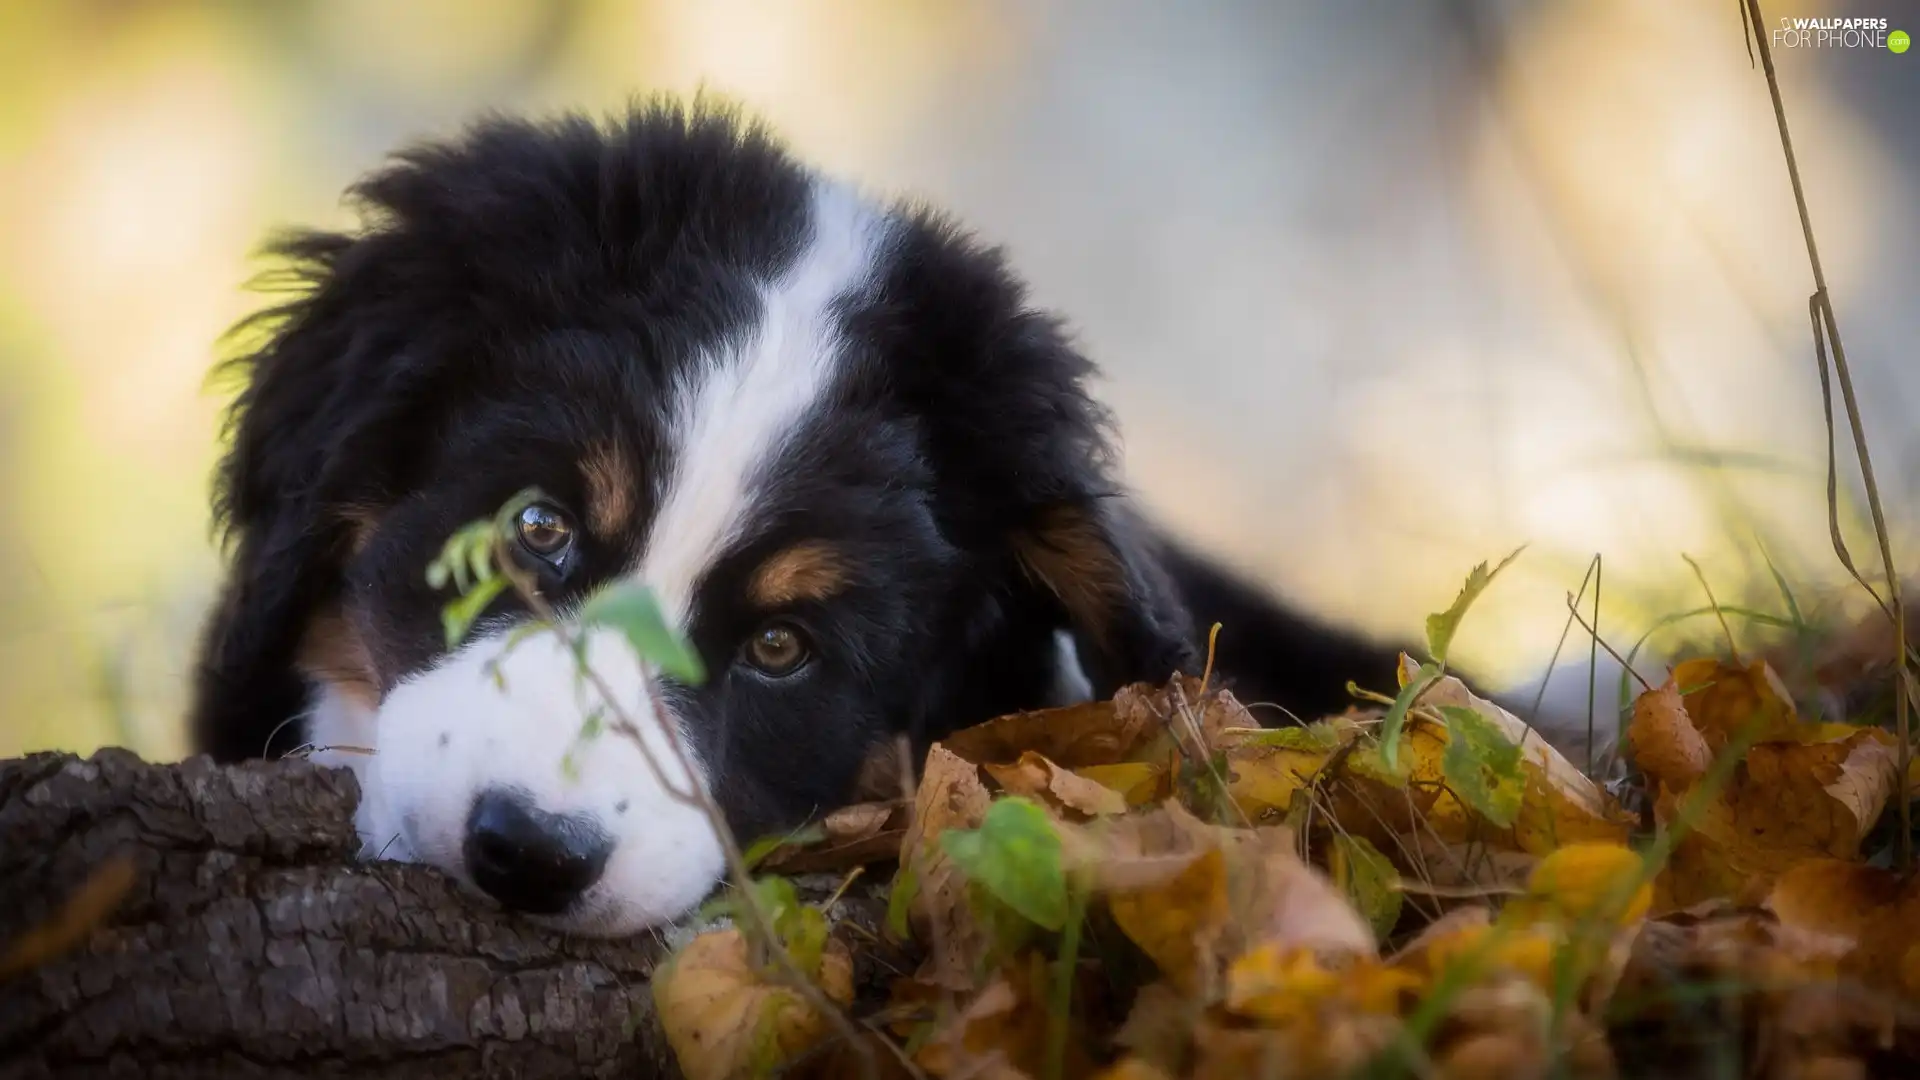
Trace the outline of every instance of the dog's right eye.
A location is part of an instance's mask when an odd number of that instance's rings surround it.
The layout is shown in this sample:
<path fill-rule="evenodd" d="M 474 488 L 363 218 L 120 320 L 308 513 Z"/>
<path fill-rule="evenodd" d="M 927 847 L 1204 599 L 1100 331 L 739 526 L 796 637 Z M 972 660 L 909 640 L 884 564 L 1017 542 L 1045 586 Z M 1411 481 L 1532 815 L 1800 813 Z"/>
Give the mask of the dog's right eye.
<path fill-rule="evenodd" d="M 573 526 L 560 511 L 548 504 L 534 503 L 521 510 L 516 521 L 517 536 L 520 544 L 528 553 L 558 569 L 574 538 Z"/>

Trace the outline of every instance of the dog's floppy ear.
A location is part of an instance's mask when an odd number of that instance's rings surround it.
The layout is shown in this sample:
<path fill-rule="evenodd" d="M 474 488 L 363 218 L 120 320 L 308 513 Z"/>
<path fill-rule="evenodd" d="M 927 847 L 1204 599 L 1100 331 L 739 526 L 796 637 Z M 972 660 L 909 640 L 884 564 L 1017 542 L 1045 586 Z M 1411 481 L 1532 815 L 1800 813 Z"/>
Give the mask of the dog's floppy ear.
<path fill-rule="evenodd" d="M 265 340 L 226 368 L 243 386 L 228 416 L 229 447 L 215 479 L 214 520 L 230 552 L 227 576 L 199 647 L 189 725 L 195 749 L 224 761 L 283 754 L 302 742 L 296 719 L 307 709 L 308 688 L 295 665 L 304 638 L 338 591 L 340 569 L 355 540 L 355 492 L 373 491 L 382 456 L 356 443 L 392 399 L 382 392 L 374 353 L 391 345 L 372 324 L 356 315 L 341 265 L 351 259 L 356 242 L 333 234 L 305 233 L 275 243 L 272 251 L 290 265 L 285 276 L 299 288 L 295 298 L 244 323 L 235 332 Z"/>
<path fill-rule="evenodd" d="M 950 281 L 990 272 L 992 282 L 971 295 L 934 335 L 951 348 L 939 398 L 925 405 L 948 504 L 946 518 L 966 546 L 995 552 L 1014 588 L 1058 611 L 1075 637 L 1083 669 L 1101 697 L 1132 681 L 1162 682 L 1177 670 L 1193 670 L 1198 652 L 1190 619 L 1161 562 L 1160 542 L 1130 506 L 1113 475 L 1109 416 L 1089 395 L 1086 383 L 1097 370 L 1071 343 L 1057 319 L 1025 306 L 1019 284 L 1002 271 L 997 257 L 976 252 L 973 264 L 945 266 Z"/>
<path fill-rule="evenodd" d="M 1094 497 L 1050 502 L 1036 507 L 1031 522 L 1013 533 L 1013 552 L 1023 573 L 1057 600 L 1073 631 L 1082 664 L 1096 694 L 1104 698 L 1123 685 L 1137 681 L 1161 682 L 1177 671 L 1190 670 L 1196 658 L 1193 625 L 1173 583 L 1163 567 L 1158 539 L 1122 497 Z"/>

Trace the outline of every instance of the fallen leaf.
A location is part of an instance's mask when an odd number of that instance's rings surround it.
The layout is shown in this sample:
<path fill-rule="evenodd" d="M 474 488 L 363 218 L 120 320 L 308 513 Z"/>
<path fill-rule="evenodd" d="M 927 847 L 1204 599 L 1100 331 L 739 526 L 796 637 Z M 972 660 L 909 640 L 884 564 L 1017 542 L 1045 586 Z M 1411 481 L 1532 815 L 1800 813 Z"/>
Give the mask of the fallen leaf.
<path fill-rule="evenodd" d="M 1141 988 L 1114 1039 L 1115 1044 L 1126 1051 L 1133 1058 L 1158 1064 L 1167 1071 L 1178 1072 L 1191 1055 L 1195 1027 L 1205 1010 L 1205 1005 L 1190 995 L 1179 991 L 1165 981 L 1154 981 Z"/>
<path fill-rule="evenodd" d="M 736 929 L 701 933 L 678 952 L 652 979 L 652 991 L 661 1026 L 687 1080 L 722 1080 L 763 1073 L 816 1047 L 831 1030 L 830 1021 L 793 988 L 767 981 L 751 965 L 746 938 Z M 831 938 L 822 959 L 819 988 L 832 1003 L 844 1007 L 853 1001 L 852 963 L 843 945 Z"/>
<path fill-rule="evenodd" d="M 957 992 L 973 988 L 972 967 L 985 950 L 985 936 L 972 918 L 967 904 L 966 879 L 939 844 L 939 837 L 949 829 L 971 829 L 982 823 L 992 801 L 975 766 L 936 743 L 929 750 L 911 818 L 901 845 L 901 877 L 912 883 L 908 912 L 914 936 L 930 949 L 922 976 Z"/>
<path fill-rule="evenodd" d="M 950 752 L 977 765 L 1013 763 L 1029 750 L 1038 753 L 1060 766 L 1071 769 L 1128 761 L 1135 748 L 1155 734 L 1154 716 L 1128 704 L 1125 689 L 1114 700 L 1082 703 L 1063 707 L 1009 714 L 952 734 L 943 743 Z"/>
<path fill-rule="evenodd" d="M 1345 1011 L 1386 1016 L 1398 1016 L 1410 995 L 1420 988 L 1421 980 L 1407 971 L 1383 965 L 1371 959 L 1329 966 L 1313 949 L 1267 943 L 1242 956 L 1229 967 L 1225 1005 L 1229 1011 L 1268 1026 L 1311 1025 L 1330 1007 Z"/>
<path fill-rule="evenodd" d="M 1565 925 L 1586 924 L 1616 927 L 1637 922 L 1646 916 L 1653 900 L 1653 888 L 1641 855 L 1619 844 L 1579 843 L 1562 848 L 1545 857 L 1532 871 L 1524 894 L 1509 903 L 1502 914 L 1526 921 L 1549 921 Z"/>
<path fill-rule="evenodd" d="M 1820 859 L 1804 861 L 1780 875 L 1764 905 L 1786 927 L 1828 939 L 1840 953 L 1840 972 L 1868 987 L 1920 1001 L 1920 877 L 1904 881 L 1891 870 L 1841 860 Z"/>
<path fill-rule="evenodd" d="M 1095 893 L 1121 892 L 1154 888 L 1170 882 L 1206 851 L 1220 845 L 1215 828 L 1200 821 L 1173 799 L 1150 811 L 1083 824 L 1055 823 L 1068 873 L 1086 882 Z"/>
<path fill-rule="evenodd" d="M 896 800 L 856 804 L 833 811 L 819 822 L 820 835 L 810 843 L 777 847 L 759 863 L 763 868 L 791 873 L 839 872 L 861 865 L 897 860 L 912 810 L 908 804 Z"/>
<path fill-rule="evenodd" d="M 1754 744 L 1721 790 L 1701 805 L 1691 828 L 1680 838 L 1659 881 L 1658 910 L 1668 910 L 1720 897 L 1757 897 L 1765 894 L 1777 875 L 1809 858 L 1855 858 L 1864 835 L 1873 827 L 1895 786 L 1897 767 L 1889 735 L 1876 729 L 1849 728 L 1845 737 L 1831 742 L 1782 741 Z M 1679 820 L 1688 793 L 1661 790 L 1654 802 L 1656 820 L 1670 827 Z"/>
<path fill-rule="evenodd" d="M 1682 693 L 1688 716 L 1714 755 L 1743 733 L 1755 742 L 1791 740 L 1802 725 L 1784 683 L 1764 660 L 1756 660 L 1744 666 L 1711 658 L 1684 661 L 1673 668 L 1669 681 Z"/>
<path fill-rule="evenodd" d="M 1624 842 L 1636 823 L 1634 817 L 1526 723 L 1494 703 L 1472 693 L 1456 676 L 1445 676 L 1434 682 L 1423 697 L 1423 705 L 1435 709 L 1450 706 L 1468 710 L 1485 720 L 1520 750 L 1527 783 L 1511 830 L 1511 847 L 1543 856 L 1565 844 L 1588 840 Z M 1450 841 L 1461 842 L 1467 838 L 1466 824 L 1449 821 L 1447 799 L 1434 807 L 1436 832 Z"/>
<path fill-rule="evenodd" d="M 1222 1010 L 1202 1017 L 1195 1025 L 1193 1080 L 1285 1080 L 1353 1075 L 1402 1036 L 1399 1018 L 1354 1010 L 1336 999 L 1328 999 L 1307 1023 L 1279 1027 L 1255 1026 Z"/>
<path fill-rule="evenodd" d="M 1304 726 L 1265 730 L 1234 730 L 1223 733 L 1216 748 L 1226 757 L 1228 792 L 1248 822 L 1271 823 L 1284 819 L 1293 806 L 1295 796 L 1321 774 L 1335 753 L 1354 740 L 1360 729 L 1350 721 L 1337 719 Z"/>
<path fill-rule="evenodd" d="M 1124 813 L 1128 807 L 1127 799 L 1122 793 L 1059 766 L 1037 752 L 1025 751 L 1012 765 L 984 764 L 983 768 L 1006 792 L 1040 800 L 1052 808 L 1080 819 Z"/>
<path fill-rule="evenodd" d="M 949 830 L 940 837 L 940 843 L 950 861 L 964 874 L 1018 914 L 1046 930 L 1059 931 L 1069 915 L 1069 893 L 1060 840 L 1045 812 L 1037 804 L 1017 796 L 994 800 L 978 828 Z"/>
<path fill-rule="evenodd" d="M 1820 1045 L 1880 1045 L 1893 1024 L 1884 995 L 1839 981 L 1840 962 L 1848 950 L 1843 939 L 1786 925 L 1765 911 L 1737 908 L 1721 903 L 1699 914 L 1680 913 L 1643 924 L 1605 1011 L 1614 1051 L 1629 1076 L 1635 1065 L 1678 1076 L 1711 1074 L 1725 1062 L 1729 1049 L 1752 1053 L 1744 1065 L 1748 1076 L 1794 1075 L 1800 1060 L 1822 1056 Z M 1715 995 L 1702 1006 L 1700 988 L 1712 988 Z"/>
<path fill-rule="evenodd" d="M 1109 765 L 1086 766 L 1077 770 L 1078 775 L 1121 794 L 1129 809 L 1156 804 L 1169 794 L 1166 771 L 1155 764 L 1144 762 L 1122 762 Z"/>
<path fill-rule="evenodd" d="M 1038 1077 L 1044 1074 L 1050 1023 L 1048 990 L 1051 984 L 1051 967 L 1039 954 L 1028 954 L 1024 961 L 1003 967 L 940 1034 L 928 1042 L 915 1057 L 915 1063 L 933 1077 L 974 1080 L 1015 1080 Z M 1088 1077 L 1095 1069 L 1081 1038 L 1069 1038 L 1063 1077 Z"/>
<path fill-rule="evenodd" d="M 1108 896 L 1108 907 L 1117 925 L 1158 967 L 1173 986 L 1191 995 L 1206 987 L 1230 913 L 1224 853 L 1218 848 L 1209 849 L 1193 860 L 1170 880 L 1146 888 L 1115 892 Z"/>
<path fill-rule="evenodd" d="M 1391 935 L 1400 918 L 1405 896 L 1399 889 L 1399 875 L 1391 861 L 1363 836 L 1335 833 L 1329 851 L 1329 871 L 1335 884 L 1343 890 L 1355 908 L 1369 924 L 1376 938 L 1383 939 Z"/>
<path fill-rule="evenodd" d="M 1642 693 L 1635 700 L 1627 737 L 1632 747 L 1633 760 L 1646 775 L 1670 788 L 1684 789 L 1704 775 L 1711 764 L 1712 751 L 1690 718 L 1674 681 L 1671 677 L 1663 687 Z"/>
<path fill-rule="evenodd" d="M 1348 954 L 1377 955 L 1377 943 L 1368 924 L 1327 877 L 1298 856 L 1291 831 L 1283 827 L 1271 826 L 1233 830 L 1227 850 L 1229 871 L 1229 902 L 1233 912 L 1232 927 L 1248 948 L 1258 944 L 1304 947 L 1332 955 Z"/>

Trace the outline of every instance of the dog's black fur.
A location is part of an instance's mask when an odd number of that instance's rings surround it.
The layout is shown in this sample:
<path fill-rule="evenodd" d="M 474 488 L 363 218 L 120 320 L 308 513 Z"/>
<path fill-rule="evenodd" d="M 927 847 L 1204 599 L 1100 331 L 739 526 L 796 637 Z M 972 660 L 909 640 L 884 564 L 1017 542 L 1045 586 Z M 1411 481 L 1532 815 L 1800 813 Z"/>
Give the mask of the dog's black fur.
<path fill-rule="evenodd" d="M 292 295 L 253 327 L 263 344 L 237 362 L 243 379 L 214 508 L 231 542 L 231 572 L 199 657 L 191 730 L 198 747 L 225 761 L 282 753 L 308 741 L 302 720 L 318 685 L 347 686 L 374 702 L 445 654 L 438 610 L 450 598 L 427 587 L 423 571 L 449 534 L 532 484 L 577 510 L 591 500 L 581 462 L 611 445 L 636 473 L 621 526 L 583 539 L 565 569 L 529 564 L 562 607 L 638 564 L 660 491 L 650 476 L 669 449 L 659 405 L 688 367 L 756 319 L 757 290 L 803 248 L 812 180 L 765 132 L 718 109 L 648 105 L 611 124 L 487 120 L 459 141 L 413 148 L 354 191 L 367 223 L 359 233 L 297 233 L 272 248 L 291 268 Z M 724 805 L 744 830 L 776 828 L 845 797 L 864 754 L 905 730 L 922 739 L 1051 699 L 1057 628 L 1073 632 L 1094 693 L 1199 667 L 1209 623 L 1222 622 L 1218 663 L 1244 700 L 1269 701 L 1308 717 L 1344 706 L 1346 680 L 1390 681 L 1394 651 L 1303 618 L 1150 527 L 1129 508 L 1111 467 L 1109 418 L 1086 391 L 1094 369 L 1053 316 L 1028 308 L 1022 285 L 998 255 L 931 212 L 882 205 L 891 230 L 871 293 L 842 305 L 844 356 L 835 384 L 755 491 L 757 531 L 702 577 L 689 633 L 715 679 L 701 689 L 673 688 Z M 859 569 L 834 601 L 801 612 L 821 661 L 806 681 L 777 689 L 730 673 L 759 613 L 740 602 L 740 583 L 773 551 L 807 538 L 829 541 Z M 521 614 L 509 596 L 490 615 Z"/>

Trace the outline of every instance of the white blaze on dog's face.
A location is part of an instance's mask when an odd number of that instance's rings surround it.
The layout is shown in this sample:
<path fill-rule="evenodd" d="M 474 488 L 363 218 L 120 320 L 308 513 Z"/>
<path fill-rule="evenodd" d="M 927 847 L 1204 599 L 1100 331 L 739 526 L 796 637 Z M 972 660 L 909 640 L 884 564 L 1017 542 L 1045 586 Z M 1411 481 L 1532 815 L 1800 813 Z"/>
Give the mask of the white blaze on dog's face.
<path fill-rule="evenodd" d="M 554 634 L 509 641 L 520 624 L 515 619 L 477 637 L 439 662 L 401 680 L 369 716 L 350 702 L 330 700 L 314 713 L 316 745 L 354 745 L 354 736 L 369 737 L 373 756 L 321 752 L 320 760 L 357 768 L 370 798 L 357 824 L 367 845 L 393 856 L 438 864 L 535 914 L 564 915 L 575 930 L 625 932 L 688 909 L 709 891 L 725 870 L 721 845 L 691 789 L 710 784 L 710 771 L 668 687 L 655 685 L 620 634 L 600 628 L 589 636 L 588 678 L 575 654 Z M 820 414 L 822 400 L 842 365 L 839 303 L 871 287 L 886 225 L 845 188 L 815 183 L 804 246 L 789 268 L 761 288 L 756 319 L 673 372 L 664 409 L 663 444 L 654 460 L 657 502 L 633 578 L 653 590 L 672 625 L 687 627 L 696 592 L 719 557 L 771 523 L 756 515 L 755 490 L 778 481 L 781 460 L 804 422 Z M 638 730 L 604 731 L 609 716 L 628 716 Z"/>
<path fill-rule="evenodd" d="M 870 758 L 1002 712 L 1045 704 L 1061 685 L 1092 693 L 1178 667 L 1192 640 L 1108 511 L 1101 418 L 1080 387 L 1088 370 L 992 256 L 930 216 L 872 204 L 796 166 L 770 143 L 725 119 L 653 111 L 612 129 L 493 124 L 456 147 L 418 153 L 363 187 L 380 224 L 362 235 L 295 242 L 312 290 L 287 309 L 241 400 L 222 506 L 240 540 L 226 598 L 208 634 L 195 719 L 202 745 L 229 757 L 261 752 L 287 711 L 302 715 L 322 761 L 353 768 L 363 788 L 357 823 L 368 854 L 432 863 L 515 909 L 582 933 L 623 934 L 676 917 L 700 901 L 725 871 L 711 822 L 683 796 L 704 787 L 745 842 L 844 803 Z M 617 634 L 595 630 L 585 653 L 592 677 L 555 635 L 517 633 L 534 615 L 511 593 L 494 602 L 455 649 L 445 646 L 439 614 L 453 594 L 428 587 L 424 570 L 451 534 L 531 486 L 546 498 L 520 515 L 513 559 L 563 617 L 604 586 L 633 581 L 652 590 L 709 672 L 698 687 L 648 673 Z M 1055 639 L 1069 629 L 1096 670 L 1088 685 Z"/>

